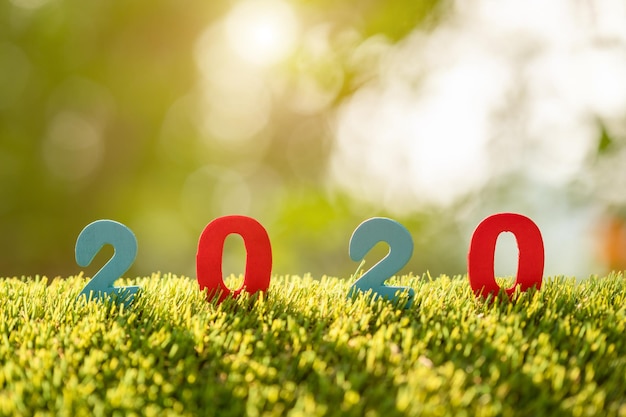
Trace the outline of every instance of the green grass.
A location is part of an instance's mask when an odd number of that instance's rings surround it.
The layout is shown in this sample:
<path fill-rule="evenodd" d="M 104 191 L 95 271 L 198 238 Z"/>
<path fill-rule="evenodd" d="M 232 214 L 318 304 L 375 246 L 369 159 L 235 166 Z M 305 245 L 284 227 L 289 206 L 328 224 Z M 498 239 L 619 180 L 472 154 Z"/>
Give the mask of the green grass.
<path fill-rule="evenodd" d="M 0 414 L 5 415 L 196 415 L 303 416 L 328 415 L 376 416 L 411 415 L 490 416 L 495 415 L 562 416 L 626 415 L 626 280 L 621 274 L 582 282 L 562 279 L 545 282 L 541 291 L 523 294 L 514 302 L 483 303 L 474 299 L 466 279 L 404 277 L 392 282 L 413 287 L 416 292 L 415 305 L 406 310 L 383 301 L 346 300 L 349 282 L 330 278 L 275 277 L 266 296 L 242 297 L 216 306 L 205 301 L 194 280 L 156 274 L 148 278 L 124 281 L 141 284 L 145 288 L 128 310 L 111 303 L 77 303 L 75 299 L 87 280 L 81 276 L 62 280 L 28 280 L 8 279 L 0 281 Z"/>

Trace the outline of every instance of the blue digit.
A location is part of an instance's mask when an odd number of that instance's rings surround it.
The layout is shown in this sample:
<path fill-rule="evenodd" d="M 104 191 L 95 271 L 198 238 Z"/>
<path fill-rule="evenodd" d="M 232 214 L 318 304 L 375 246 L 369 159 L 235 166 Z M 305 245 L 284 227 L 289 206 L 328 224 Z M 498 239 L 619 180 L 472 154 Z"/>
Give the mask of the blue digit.
<path fill-rule="evenodd" d="M 353 296 L 358 291 L 366 292 L 371 289 L 374 294 L 396 302 L 399 298 L 399 292 L 407 291 L 408 301 L 404 308 L 410 307 L 413 302 L 415 292 L 411 287 L 387 286 L 383 283 L 395 274 L 409 262 L 413 251 L 413 240 L 408 230 L 398 222 L 387 218 L 372 218 L 360 224 L 353 233 L 349 245 L 349 254 L 352 260 L 357 262 L 362 260 L 369 251 L 379 242 L 386 242 L 389 246 L 389 252 L 385 257 L 362 275 L 350 288 L 349 296 Z"/>
<path fill-rule="evenodd" d="M 137 240 L 131 230 L 123 224 L 110 220 L 98 220 L 86 226 L 78 236 L 76 244 L 76 261 L 79 266 L 86 267 L 91 263 L 98 252 L 107 244 L 111 244 L 114 249 L 114 253 L 110 260 L 98 271 L 82 290 L 78 297 L 85 295 L 87 300 L 94 299 L 102 299 L 109 295 L 117 296 L 127 306 L 131 303 L 135 293 L 139 290 L 140 286 L 114 287 L 114 282 L 128 270 L 134 261 L 137 253 Z"/>

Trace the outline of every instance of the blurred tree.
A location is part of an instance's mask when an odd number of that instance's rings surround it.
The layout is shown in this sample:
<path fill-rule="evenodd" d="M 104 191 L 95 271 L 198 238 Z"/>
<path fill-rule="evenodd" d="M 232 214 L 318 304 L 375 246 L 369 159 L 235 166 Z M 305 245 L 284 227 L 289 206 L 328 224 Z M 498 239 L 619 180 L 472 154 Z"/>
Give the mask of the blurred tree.
<path fill-rule="evenodd" d="M 295 1 L 290 4 L 300 24 L 296 45 L 284 59 L 266 68 L 250 70 L 222 50 L 229 41 L 220 34 L 231 9 L 240 2 L 220 2 L 159 0 L 148 3 L 139 1 L 11 0 L 0 4 L 0 216 L 3 232 L 0 238 L 0 275 L 67 275 L 79 271 L 73 260 L 73 244 L 82 227 L 97 218 L 112 218 L 128 225 L 138 235 L 139 259 L 129 274 L 145 275 L 158 269 L 193 275 L 196 240 L 205 224 L 218 215 L 241 213 L 256 216 L 268 229 L 275 245 L 275 272 L 347 275 L 354 267 L 346 254 L 350 233 L 364 218 L 385 213 L 328 190 L 325 167 L 332 147 L 332 109 L 360 88 L 375 60 L 354 61 L 352 51 L 368 41 L 395 42 L 418 26 L 431 27 L 446 10 L 442 1 Z M 454 228 L 453 222 L 441 221 L 438 211 L 413 217 L 414 232 L 430 232 L 415 267 L 422 271 L 427 256 L 436 251 L 436 232 Z M 457 257 L 451 255 L 435 268 L 463 272 Z M 220 138 L 223 133 L 253 132 L 243 140 Z M 202 47 L 204 38 L 209 38 L 209 48 Z M 101 261 L 87 271 L 94 273 Z"/>

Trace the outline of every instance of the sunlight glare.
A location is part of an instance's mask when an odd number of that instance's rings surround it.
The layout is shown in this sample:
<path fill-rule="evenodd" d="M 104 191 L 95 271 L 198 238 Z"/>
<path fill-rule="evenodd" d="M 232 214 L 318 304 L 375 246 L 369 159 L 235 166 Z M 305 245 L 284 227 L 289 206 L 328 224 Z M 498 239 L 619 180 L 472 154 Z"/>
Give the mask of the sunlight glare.
<path fill-rule="evenodd" d="M 248 0 L 237 4 L 226 18 L 226 27 L 227 37 L 231 47 L 239 57 L 251 64 L 262 67 L 270 66 L 281 60 L 293 49 L 298 33 L 298 24 L 295 12 L 286 2 L 279 0 Z"/>

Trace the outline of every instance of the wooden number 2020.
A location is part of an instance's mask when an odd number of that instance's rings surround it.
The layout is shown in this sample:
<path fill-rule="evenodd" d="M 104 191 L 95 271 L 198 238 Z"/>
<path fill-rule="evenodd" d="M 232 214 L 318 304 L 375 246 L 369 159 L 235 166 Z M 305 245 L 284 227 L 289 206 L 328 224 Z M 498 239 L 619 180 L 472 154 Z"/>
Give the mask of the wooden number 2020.
<path fill-rule="evenodd" d="M 505 290 L 508 296 L 512 297 L 518 285 L 521 291 L 525 291 L 533 286 L 540 290 L 544 266 L 544 246 L 540 230 L 532 220 L 522 215 L 513 213 L 499 213 L 486 218 L 477 226 L 471 239 L 468 257 L 468 276 L 471 287 L 476 296 L 486 297 L 491 294 L 495 297 L 501 289 L 495 279 L 494 263 L 496 244 L 499 234 L 503 232 L 510 232 L 514 234 L 517 241 L 519 252 L 517 275 L 513 286 Z"/>
<path fill-rule="evenodd" d="M 379 242 L 386 242 L 389 246 L 389 252 L 385 257 L 362 275 L 350 288 L 349 297 L 358 291 L 365 292 L 371 289 L 374 294 L 390 300 L 398 300 L 398 292 L 408 290 L 408 300 L 404 308 L 411 307 L 415 293 L 413 288 L 393 286 L 387 286 L 383 283 L 407 264 L 411 257 L 413 250 L 413 240 L 407 229 L 399 223 L 391 219 L 379 217 L 369 219 L 360 224 L 354 231 L 349 243 L 349 254 L 352 260 L 361 261 L 370 250 Z"/>
<path fill-rule="evenodd" d="M 250 293 L 254 293 L 258 291 L 265 291 L 269 288 L 272 264 L 272 255 L 269 237 L 263 226 L 255 220 L 249 217 L 237 215 L 231 215 L 215 219 L 207 225 L 200 236 L 196 261 L 197 279 L 201 290 L 207 289 L 207 300 L 213 300 L 217 295 L 219 303 L 230 295 L 237 296 L 244 290 Z M 224 243 L 227 236 L 234 233 L 242 237 L 246 250 L 246 263 L 244 279 L 242 286 L 233 292 L 223 282 L 222 262 Z"/>

